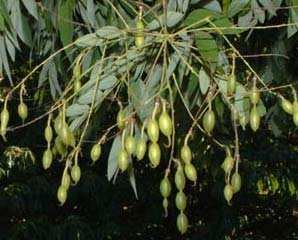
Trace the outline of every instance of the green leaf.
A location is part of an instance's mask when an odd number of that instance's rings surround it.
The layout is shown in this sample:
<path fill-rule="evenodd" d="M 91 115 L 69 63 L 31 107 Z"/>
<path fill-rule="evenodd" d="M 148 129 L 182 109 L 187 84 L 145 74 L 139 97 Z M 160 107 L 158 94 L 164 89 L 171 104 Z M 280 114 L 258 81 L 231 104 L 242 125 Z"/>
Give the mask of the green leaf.
<path fill-rule="evenodd" d="M 232 2 L 230 4 L 228 11 L 228 15 L 229 17 L 233 17 L 243 10 L 248 4 L 249 4 L 250 0 L 232 0 Z"/>
<path fill-rule="evenodd" d="M 0 35 L 0 57 L 2 61 L 5 71 L 10 81 L 10 84 L 13 85 L 10 69 L 7 56 L 4 40 L 4 37 Z"/>
<path fill-rule="evenodd" d="M 75 1 L 73 0 L 67 0 L 65 1 L 61 1 L 61 2 L 58 9 L 58 27 L 61 41 L 62 41 L 63 46 L 65 46 L 72 42 L 73 36 L 73 22 L 72 24 L 73 18 L 73 13 L 75 5 Z"/>
<path fill-rule="evenodd" d="M 138 199 L 138 195 L 136 185 L 136 181 L 134 171 L 134 169 L 132 165 L 128 168 L 129 179 L 130 183 L 135 195 L 136 199 Z"/>
<path fill-rule="evenodd" d="M 114 26 L 105 26 L 96 31 L 96 35 L 100 37 L 101 38 L 110 40 L 113 39 L 118 38 L 122 35 L 122 31 L 118 28 Z"/>
<path fill-rule="evenodd" d="M 257 110 L 259 114 L 261 117 L 265 116 L 267 112 L 266 109 L 266 108 L 262 100 L 260 100 L 257 106 Z"/>
<path fill-rule="evenodd" d="M 210 18 L 208 19 L 212 20 L 218 17 L 219 15 L 216 13 L 212 11 L 205 9 L 198 9 L 191 12 L 184 21 L 184 24 L 187 26 L 193 25 L 193 27 L 197 27 L 207 24 L 205 23 L 209 23 L 204 19 Z"/>
<path fill-rule="evenodd" d="M 222 10 L 221 7 L 220 3 L 216 0 L 210 0 L 206 2 L 203 6 L 204 8 L 212 11 L 215 12 L 221 13 Z"/>
<path fill-rule="evenodd" d="M 207 74 L 203 68 L 201 68 L 199 74 L 199 80 L 201 92 L 203 95 L 206 94 L 210 85 L 210 78 L 208 74 Z"/>
<path fill-rule="evenodd" d="M 231 34 L 238 34 L 246 30 L 237 29 L 233 29 L 233 27 L 237 27 L 226 17 L 222 17 L 215 19 L 213 22 L 217 27 L 222 28 L 228 28 L 226 29 L 220 29 L 221 32 L 226 35 Z"/>
<path fill-rule="evenodd" d="M 196 45 L 203 60 L 210 63 L 216 63 L 218 60 L 218 48 L 213 36 L 206 32 L 202 31 L 201 31 L 197 33 L 196 34 L 195 38 L 196 36 L 195 42 L 196 40 Z"/>
<path fill-rule="evenodd" d="M 65 116 L 72 117 L 84 114 L 88 112 L 89 110 L 89 105 L 84 104 L 84 105 L 79 104 L 75 103 L 71 105 L 67 108 L 66 114 L 67 115 Z"/>
<path fill-rule="evenodd" d="M 75 43 L 78 47 L 91 47 L 102 46 L 103 40 L 98 37 L 95 33 L 90 33 L 92 34 L 87 34 L 77 39 Z"/>
<path fill-rule="evenodd" d="M 182 19 L 184 16 L 182 13 L 170 11 L 167 14 L 167 26 L 169 27 L 173 27 L 179 23 Z M 164 25 L 164 15 L 162 15 L 158 17 L 158 21 L 157 19 L 155 19 L 147 25 L 147 28 L 150 30 L 155 30 L 159 28 Z"/>
<path fill-rule="evenodd" d="M 4 18 L 1 14 L 1 11 L 0 13 L 0 31 L 4 31 L 5 29 L 5 23 Z"/>
<path fill-rule="evenodd" d="M 118 156 L 119 152 L 121 149 L 121 136 L 119 135 L 114 139 L 109 155 L 108 160 L 107 173 L 107 177 L 109 181 L 112 179 L 116 172 L 118 168 Z"/>
<path fill-rule="evenodd" d="M 16 50 L 15 52 L 15 47 L 11 41 L 8 37 L 8 36 L 3 37 L 5 38 L 5 40 L 6 48 L 12 61 L 15 61 L 15 54 Z"/>
<path fill-rule="evenodd" d="M 48 73 L 50 86 L 51 94 L 53 98 L 54 100 L 58 91 L 59 94 L 61 94 L 62 91 L 58 81 L 58 76 L 56 66 L 54 62 L 52 61 L 50 61 L 49 64 L 49 69 Z"/>
<path fill-rule="evenodd" d="M 24 5 L 28 11 L 34 18 L 38 20 L 38 14 L 36 2 L 35 0 L 22 0 L 22 1 Z"/>

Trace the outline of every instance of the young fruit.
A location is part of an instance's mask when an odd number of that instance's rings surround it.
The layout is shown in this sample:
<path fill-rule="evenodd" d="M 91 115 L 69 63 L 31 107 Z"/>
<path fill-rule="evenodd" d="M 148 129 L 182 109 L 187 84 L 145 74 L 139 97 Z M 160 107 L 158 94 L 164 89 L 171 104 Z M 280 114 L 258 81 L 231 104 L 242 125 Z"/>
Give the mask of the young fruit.
<path fill-rule="evenodd" d="M 240 174 L 235 172 L 232 176 L 231 180 L 231 184 L 234 192 L 235 193 L 239 192 L 241 188 L 241 178 Z"/>
<path fill-rule="evenodd" d="M 203 126 L 206 132 L 209 134 L 211 133 L 215 126 L 215 115 L 213 111 L 209 109 L 204 115 L 203 118 Z"/>
<path fill-rule="evenodd" d="M 67 172 L 64 176 L 63 174 L 61 185 L 63 187 L 67 190 L 69 189 L 70 184 L 71 180 L 69 175 Z"/>
<path fill-rule="evenodd" d="M 144 34 L 143 29 L 144 31 L 144 25 L 141 19 L 138 18 L 137 22 L 136 23 L 136 27 L 137 31 L 135 39 L 135 44 L 137 48 L 139 48 L 143 46 L 144 44 L 145 39 L 144 38 Z"/>
<path fill-rule="evenodd" d="M 193 164 L 189 163 L 185 165 L 185 169 L 184 167 L 186 177 L 191 181 L 196 182 L 197 178 L 197 171 Z"/>
<path fill-rule="evenodd" d="M 180 156 L 184 163 L 187 164 L 191 162 L 192 158 L 192 154 L 191 150 L 187 144 L 186 145 L 185 143 L 181 149 Z"/>
<path fill-rule="evenodd" d="M 236 89 L 236 81 L 235 76 L 236 75 L 232 74 L 228 77 L 227 84 L 227 94 L 230 96 L 234 94 Z"/>
<path fill-rule="evenodd" d="M 54 128 L 57 135 L 59 135 L 63 124 L 62 113 L 63 112 L 59 112 L 59 113 L 55 120 L 54 121 Z"/>
<path fill-rule="evenodd" d="M 164 135 L 168 137 L 171 136 L 173 130 L 172 121 L 169 115 L 166 111 L 163 111 L 160 116 L 159 119 L 159 128 Z"/>
<path fill-rule="evenodd" d="M 61 137 L 62 142 L 67 146 L 71 146 L 74 147 L 75 145 L 75 139 L 73 134 L 71 130 L 65 121 L 62 125 L 61 130 L 60 128 L 60 133 L 57 134 Z"/>
<path fill-rule="evenodd" d="M 50 143 L 52 140 L 53 136 L 53 132 L 51 126 L 47 126 L 45 129 L 44 134 L 44 136 L 47 142 Z"/>
<path fill-rule="evenodd" d="M 53 157 L 52 153 L 50 149 L 47 149 L 43 154 L 42 162 L 43 166 L 43 167 L 46 171 L 51 165 L 53 158 Z"/>
<path fill-rule="evenodd" d="M 67 189 L 65 187 L 61 186 L 60 185 L 57 192 L 57 196 L 58 200 L 62 206 L 66 201 L 67 197 Z"/>
<path fill-rule="evenodd" d="M 132 136 L 127 136 L 125 139 L 125 144 L 124 142 L 125 148 L 126 150 L 129 155 L 133 154 L 135 153 L 136 145 L 136 141 L 134 137 Z"/>
<path fill-rule="evenodd" d="M 287 113 L 289 114 L 293 114 L 293 104 L 288 100 L 283 97 L 282 96 L 281 105 L 282 109 Z"/>
<path fill-rule="evenodd" d="M 169 199 L 165 198 L 164 197 L 163 202 L 162 204 L 164 209 L 166 210 L 168 207 L 168 203 L 169 205 L 168 200 Z"/>
<path fill-rule="evenodd" d="M 296 126 L 298 126 L 298 101 L 294 101 L 293 104 L 293 120 Z"/>
<path fill-rule="evenodd" d="M 255 105 L 259 102 L 260 98 L 260 93 L 256 87 L 253 87 L 253 88 L 250 93 L 249 95 L 251 103 L 254 105 Z"/>
<path fill-rule="evenodd" d="M 166 198 L 170 196 L 171 190 L 171 185 L 169 180 L 168 177 L 164 177 L 161 182 L 160 185 L 160 192 L 164 199 L 165 198 Z"/>
<path fill-rule="evenodd" d="M 227 155 L 224 161 L 221 166 L 221 167 L 224 171 L 226 175 L 227 174 L 231 172 L 234 166 L 234 162 L 235 162 L 233 157 L 231 155 Z"/>
<path fill-rule="evenodd" d="M 92 161 L 95 162 L 100 158 L 101 152 L 101 145 L 97 143 L 98 144 L 94 144 L 91 150 L 90 155 Z"/>
<path fill-rule="evenodd" d="M 251 128 L 254 132 L 258 130 L 260 123 L 260 116 L 257 109 L 256 105 L 254 105 L 251 110 L 250 115 L 250 124 Z"/>
<path fill-rule="evenodd" d="M 224 197 L 228 203 L 229 205 L 232 198 L 234 193 L 233 188 L 231 184 L 226 184 L 224 190 Z"/>
<path fill-rule="evenodd" d="M 141 138 L 137 143 L 135 153 L 138 160 L 142 160 L 144 158 L 147 148 L 146 140 L 143 138 Z"/>
<path fill-rule="evenodd" d="M 1 124 L 0 127 L 0 131 L 3 138 L 5 141 L 6 130 L 7 132 L 7 127 L 9 120 L 9 113 L 6 107 L 5 106 L 0 115 Z"/>
<path fill-rule="evenodd" d="M 185 178 L 184 173 L 182 168 L 181 166 L 181 170 L 179 166 L 175 174 L 175 184 L 178 190 L 181 191 L 185 188 Z"/>
<path fill-rule="evenodd" d="M 118 165 L 119 169 L 123 172 L 128 168 L 129 164 L 129 157 L 125 149 L 121 149 L 118 156 Z"/>
<path fill-rule="evenodd" d="M 62 156 L 65 156 L 67 153 L 67 149 L 65 145 L 63 143 L 60 137 L 58 135 L 55 139 L 55 144 L 54 146 L 59 154 Z"/>
<path fill-rule="evenodd" d="M 180 233 L 182 234 L 186 233 L 188 226 L 188 219 L 186 215 L 181 211 L 177 218 L 177 227 Z"/>
<path fill-rule="evenodd" d="M 18 105 L 18 113 L 19 117 L 22 119 L 23 123 L 28 116 L 28 108 L 26 104 L 22 102 Z"/>
<path fill-rule="evenodd" d="M 157 142 L 159 138 L 159 127 L 157 121 L 154 119 L 150 119 L 147 124 L 147 132 L 149 139 L 153 142 Z"/>
<path fill-rule="evenodd" d="M 82 85 L 80 80 L 78 79 L 77 78 L 74 82 L 74 93 L 78 93 L 80 90 Z"/>
<path fill-rule="evenodd" d="M 161 151 L 159 146 L 156 142 L 152 142 L 149 147 L 148 153 L 149 155 L 149 159 L 152 166 L 154 168 L 158 166 L 160 162 L 161 156 Z"/>
<path fill-rule="evenodd" d="M 78 165 L 74 165 L 71 170 L 71 176 L 73 180 L 75 183 L 76 184 L 78 183 L 81 177 L 81 170 L 79 166 Z"/>
<path fill-rule="evenodd" d="M 248 122 L 248 118 L 244 115 L 246 114 L 241 114 L 243 115 L 240 115 L 239 119 L 239 123 L 241 126 L 244 131 L 245 129 L 245 128 Z"/>
<path fill-rule="evenodd" d="M 117 115 L 117 124 L 118 128 L 122 130 L 123 129 L 125 128 L 126 124 L 126 116 L 124 111 L 120 110 Z"/>
<path fill-rule="evenodd" d="M 180 211 L 184 211 L 184 210 L 186 207 L 187 202 L 187 198 L 184 192 L 183 191 L 179 191 L 176 195 L 175 202 L 177 209 L 182 210 Z"/>

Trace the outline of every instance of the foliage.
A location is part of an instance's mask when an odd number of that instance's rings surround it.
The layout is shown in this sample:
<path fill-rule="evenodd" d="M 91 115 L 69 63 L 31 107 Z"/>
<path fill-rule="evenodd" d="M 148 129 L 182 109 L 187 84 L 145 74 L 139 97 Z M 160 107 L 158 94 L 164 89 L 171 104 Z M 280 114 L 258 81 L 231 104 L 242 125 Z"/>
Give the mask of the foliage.
<path fill-rule="evenodd" d="M 228 212 L 240 196 L 253 193 L 262 196 L 276 196 L 283 201 L 297 198 L 297 163 L 295 143 L 286 143 L 295 138 L 295 128 L 298 124 L 298 106 L 296 90 L 297 60 L 298 2 L 294 0 L 243 0 L 207 1 L 195 0 L 145 1 L 107 0 L 103 1 L 83 0 L 48 1 L 18 0 L 6 1 L 0 0 L 0 74 L 4 75 L 2 96 L 3 102 L 0 131 L 4 142 L 30 148 L 16 147 L 8 148 L 4 154 L 7 160 L 2 163 L 0 172 L 8 182 L 3 184 L 3 199 L 16 193 L 26 194 L 33 183 L 9 185 L 10 172 L 17 160 L 18 174 L 25 174 L 28 162 L 32 168 L 39 168 L 27 159 L 37 151 L 38 157 L 33 162 L 41 162 L 46 172 L 37 176 L 34 181 L 40 181 L 47 185 L 47 191 L 33 190 L 52 199 L 57 195 L 60 205 L 75 206 L 71 201 L 73 191 L 91 191 L 92 183 L 88 187 L 88 172 L 93 171 L 83 160 L 90 162 L 95 168 L 106 164 L 108 181 L 122 181 L 127 175 L 136 199 L 147 195 L 143 188 L 140 193 L 138 176 L 142 176 L 147 182 L 155 174 L 154 191 L 158 193 L 159 181 L 168 179 L 172 186 L 171 191 L 161 190 L 159 212 L 163 206 L 166 217 L 186 213 L 188 221 L 179 217 L 178 230 L 184 235 L 188 225 L 196 233 L 203 223 L 188 209 L 197 204 L 201 195 L 211 196 Z M 29 144 L 13 138 L 17 130 L 29 126 L 46 130 L 39 130 L 34 141 L 46 145 L 42 151 Z M 82 224 L 82 239 L 102 237 L 113 233 L 94 233 L 90 227 Z M 60 237 L 67 232 L 67 224 L 79 225 L 82 220 L 75 216 L 54 231 Z M 15 63 L 31 68 L 20 80 L 11 68 Z M 175 210 L 172 194 L 187 194 L 187 207 L 176 202 L 179 211 Z M 244 220 L 237 219 L 239 232 L 223 230 L 229 236 L 240 234 Z M 53 174 L 55 179 L 55 190 L 44 178 Z M 239 172 L 242 180 L 237 183 L 233 180 Z M 79 190 L 69 185 L 69 177 Z M 268 149 L 268 160 L 261 154 Z M 190 152 L 182 154 L 182 149 L 188 147 Z M 31 60 L 26 66 L 22 58 Z M 14 118 L 18 114 L 21 120 Z M 101 149 L 94 153 L 96 147 Z"/>

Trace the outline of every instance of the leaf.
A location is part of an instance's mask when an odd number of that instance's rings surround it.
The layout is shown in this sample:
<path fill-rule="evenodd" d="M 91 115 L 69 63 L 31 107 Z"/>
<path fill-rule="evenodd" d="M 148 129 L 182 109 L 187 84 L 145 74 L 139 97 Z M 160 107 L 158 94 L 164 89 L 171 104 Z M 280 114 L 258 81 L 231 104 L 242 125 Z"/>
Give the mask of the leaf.
<path fill-rule="evenodd" d="M 107 177 L 109 181 L 113 178 L 114 174 L 115 174 L 118 167 L 118 155 L 121 148 L 121 136 L 119 135 L 114 139 L 109 155 L 108 160 L 107 173 Z"/>
<path fill-rule="evenodd" d="M 275 16 L 276 14 L 276 8 L 271 0 L 258 0 L 261 5 L 263 5 L 263 6 L 271 15 Z"/>
<path fill-rule="evenodd" d="M 6 50 L 5 48 L 4 37 L 0 35 L 0 57 L 2 60 L 3 65 L 6 73 L 10 81 L 10 84 L 13 85 L 10 69 L 7 56 Z"/>
<path fill-rule="evenodd" d="M 226 17 L 222 17 L 215 19 L 213 22 L 216 26 L 223 29 L 221 29 L 220 30 L 222 33 L 226 35 L 231 34 L 238 34 L 244 31 L 246 30 L 243 30 L 234 28 L 233 30 L 233 27 L 237 27 Z M 228 28 L 226 29 L 223 28 Z"/>
<path fill-rule="evenodd" d="M 260 100 L 257 106 L 257 110 L 260 116 L 261 117 L 265 116 L 267 112 L 266 109 L 265 105 L 264 105 L 262 100 Z"/>
<path fill-rule="evenodd" d="M 118 80 L 114 75 L 111 75 L 107 76 L 108 77 L 102 79 L 101 81 L 100 79 L 99 85 L 100 86 L 98 86 L 100 90 L 106 90 L 111 88 L 114 87 L 115 83 L 119 82 L 118 81 Z"/>
<path fill-rule="evenodd" d="M 159 83 L 161 79 L 162 73 L 162 67 L 158 64 L 156 64 L 152 70 L 153 71 L 148 73 L 150 73 L 150 74 L 148 78 L 147 83 L 151 88 L 156 87 Z M 151 69 L 149 70 L 151 71 Z"/>
<path fill-rule="evenodd" d="M 45 63 L 47 64 L 44 64 L 41 71 L 39 75 L 38 88 L 40 88 L 44 83 L 47 79 L 47 76 L 49 68 L 49 63 Z"/>
<path fill-rule="evenodd" d="M 5 36 L 5 38 L 6 48 L 12 61 L 15 61 L 15 56 L 16 50 L 15 52 L 15 47 L 11 41 L 8 37 L 9 36 Z"/>
<path fill-rule="evenodd" d="M 24 5 L 28 11 L 34 18 L 38 20 L 38 14 L 36 2 L 35 0 L 22 0 L 22 1 Z"/>
<path fill-rule="evenodd" d="M 60 95 L 62 91 L 60 86 L 58 82 L 58 76 L 56 66 L 54 62 L 52 61 L 50 62 L 49 63 L 49 70 L 48 75 L 49 73 L 49 79 L 51 94 L 54 99 L 56 97 L 57 91 Z"/>
<path fill-rule="evenodd" d="M 210 78 L 207 74 L 203 68 L 201 68 L 199 74 L 199 78 L 200 88 L 203 95 L 206 94 L 210 85 Z"/>
<path fill-rule="evenodd" d="M 95 33 L 90 33 L 92 34 L 87 34 L 77 39 L 75 43 L 78 47 L 92 47 L 101 46 L 103 42 L 103 40 L 98 37 Z"/>
<path fill-rule="evenodd" d="M 180 60 L 180 58 L 176 51 L 175 53 L 172 54 L 169 61 L 168 68 L 166 71 L 166 79 L 169 79 L 171 77 L 175 70 Z"/>
<path fill-rule="evenodd" d="M 249 0 L 232 0 L 232 2 L 230 4 L 228 11 L 228 15 L 229 17 L 233 17 L 243 10 L 248 4 L 251 1 Z"/>
<path fill-rule="evenodd" d="M 61 1 L 58 8 L 58 28 L 60 36 L 61 41 L 63 45 L 64 46 L 65 46 L 72 42 L 73 36 L 73 22 L 72 24 L 73 18 L 73 12 L 75 5 L 75 1 L 73 0 L 68 0 L 64 1 Z"/>
<path fill-rule="evenodd" d="M 72 131 L 75 131 L 80 128 L 82 124 L 86 119 L 88 114 L 85 114 L 76 118 L 71 122 L 70 126 L 69 126 Z"/>
<path fill-rule="evenodd" d="M 219 15 L 216 13 L 212 11 L 205 9 L 198 9 L 193 11 L 187 16 L 188 17 L 184 20 L 184 24 L 187 26 L 193 25 L 193 27 L 198 27 L 206 24 L 207 22 L 208 21 L 203 20 L 208 18 L 211 20 L 218 17 Z"/>
<path fill-rule="evenodd" d="M 94 90 L 95 89 L 91 88 L 89 90 L 78 98 L 78 103 L 83 104 L 88 104 L 92 103 L 94 95 Z M 97 89 L 95 101 L 96 102 L 100 101 L 104 95 L 102 91 L 99 89 Z"/>
<path fill-rule="evenodd" d="M 101 38 L 110 40 L 113 39 L 118 38 L 120 37 L 122 33 L 120 29 L 114 26 L 105 26 L 96 31 L 96 35 L 100 37 Z"/>
<path fill-rule="evenodd" d="M 79 104 L 75 103 L 71 105 L 67 108 L 66 112 L 66 116 L 71 117 L 72 117 L 84 114 L 88 112 L 89 110 L 89 105 L 84 104 L 84 105 Z"/>
<path fill-rule="evenodd" d="M 135 177 L 134 170 L 133 166 L 130 166 L 128 170 L 129 178 L 130 183 L 135 195 L 136 199 L 138 199 L 138 195 L 136 185 L 136 181 Z"/>
<path fill-rule="evenodd" d="M 1 11 L 0 13 L 0 31 L 4 31 L 5 29 L 5 23 L 4 18 L 1 14 Z"/>
<path fill-rule="evenodd" d="M 170 10 L 167 14 L 167 26 L 169 27 L 173 27 L 179 23 L 182 19 L 184 15 L 182 13 L 171 11 Z M 159 28 L 164 25 L 164 15 L 162 15 L 158 17 L 158 21 L 157 19 L 155 19 L 147 25 L 147 28 L 150 30 L 155 30 Z"/>
<path fill-rule="evenodd" d="M 208 33 L 203 31 L 201 31 L 197 33 L 195 37 L 196 37 L 195 42 L 196 40 L 196 45 L 204 61 L 212 63 L 216 63 L 218 59 L 218 48 L 216 43 L 212 36 Z"/>
<path fill-rule="evenodd" d="M 221 13 L 222 10 L 221 7 L 220 3 L 216 0 L 211 0 L 207 1 L 207 3 L 203 5 L 204 8 L 212 11 L 215 12 Z"/>

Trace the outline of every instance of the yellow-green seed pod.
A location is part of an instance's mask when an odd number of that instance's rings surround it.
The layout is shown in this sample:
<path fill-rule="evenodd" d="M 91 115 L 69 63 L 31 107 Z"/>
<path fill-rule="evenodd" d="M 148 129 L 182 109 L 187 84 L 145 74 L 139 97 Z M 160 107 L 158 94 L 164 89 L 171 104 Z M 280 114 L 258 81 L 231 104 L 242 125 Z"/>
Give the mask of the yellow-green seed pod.
<path fill-rule="evenodd" d="M 215 115 L 214 113 L 211 109 L 209 110 L 204 114 L 203 119 L 203 126 L 205 130 L 208 134 L 212 134 L 211 133 L 213 130 L 215 126 Z"/>
<path fill-rule="evenodd" d="M 136 31 L 135 44 L 138 49 L 139 48 L 143 46 L 145 41 L 144 34 L 144 25 L 141 19 L 138 19 L 136 23 L 136 29 L 137 33 Z"/>
<path fill-rule="evenodd" d="M 187 203 L 187 198 L 184 192 L 183 191 L 179 191 L 176 195 L 175 202 L 175 204 L 177 208 L 178 209 L 182 211 L 184 211 L 186 207 Z"/>
<path fill-rule="evenodd" d="M 74 81 L 74 93 L 78 93 L 80 90 L 82 86 L 81 81 L 78 79 Z"/>
<path fill-rule="evenodd" d="M 117 124 L 119 129 L 121 130 L 125 128 L 126 124 L 126 116 L 124 111 L 120 110 L 117 115 Z"/>
<path fill-rule="evenodd" d="M 197 180 L 197 171 L 193 164 L 189 163 L 185 165 L 185 169 L 184 167 L 186 177 L 191 181 L 196 182 Z"/>
<path fill-rule="evenodd" d="M 251 129 L 255 132 L 257 131 L 260 125 L 260 116 L 258 112 L 257 107 L 254 105 L 251 110 L 250 115 L 250 123 Z"/>
<path fill-rule="evenodd" d="M 148 123 L 147 124 L 147 132 L 149 139 L 153 142 L 157 142 L 159 138 L 159 127 L 157 121 L 154 119 L 149 119 Z"/>
<path fill-rule="evenodd" d="M 260 91 L 255 87 L 253 87 L 249 95 L 251 103 L 254 105 L 255 105 L 259 102 L 260 98 Z"/>
<path fill-rule="evenodd" d="M 126 149 L 121 149 L 118 156 L 118 165 L 119 169 L 123 172 L 128 168 L 129 164 L 129 157 L 126 151 L 124 150 Z"/>
<path fill-rule="evenodd" d="M 5 106 L 0 115 L 1 124 L 0 127 L 0 131 L 2 136 L 4 140 L 6 140 L 5 136 L 7 131 L 7 128 L 9 120 L 9 113 L 6 107 Z"/>
<path fill-rule="evenodd" d="M 235 93 L 236 87 L 236 79 L 234 74 L 232 74 L 228 77 L 227 84 L 227 93 L 230 97 L 231 96 Z"/>
<path fill-rule="evenodd" d="M 160 192 L 164 199 L 165 198 L 166 198 L 170 196 L 171 190 L 171 184 L 168 178 L 169 177 L 164 177 L 161 182 L 160 185 Z"/>
<path fill-rule="evenodd" d="M 172 121 L 172 120 L 169 115 L 166 111 L 163 111 L 160 116 L 159 119 L 159 128 L 164 135 L 168 137 L 171 136 L 173 130 Z"/>
<path fill-rule="evenodd" d="M 239 192 L 241 188 L 241 178 L 240 174 L 235 172 L 232 176 L 231 180 L 231 184 L 234 192 L 235 193 Z"/>
<path fill-rule="evenodd" d="M 184 163 L 187 164 L 191 162 L 192 158 L 192 153 L 190 147 L 186 144 L 185 143 L 181 149 L 180 154 L 180 156 L 181 158 Z"/>
<path fill-rule="evenodd" d="M 54 123 L 54 128 L 57 135 L 59 135 L 62 128 L 63 122 L 62 116 L 62 112 L 60 111 L 57 117 L 55 118 Z"/>
<path fill-rule="evenodd" d="M 54 145 L 57 151 L 61 156 L 65 156 L 67 153 L 67 149 L 65 145 L 63 143 L 60 137 L 58 135 L 55 139 L 55 145 Z"/>
<path fill-rule="evenodd" d="M 224 161 L 221 166 L 221 167 L 224 171 L 226 175 L 227 174 L 231 172 L 234 166 L 234 162 L 235 162 L 234 158 L 230 155 L 227 155 Z"/>
<path fill-rule="evenodd" d="M 169 203 L 168 204 L 168 200 L 169 199 L 165 198 L 164 197 L 163 202 L 162 204 L 164 209 L 167 210 Z"/>
<path fill-rule="evenodd" d="M 181 191 L 185 188 L 185 177 L 182 166 L 180 170 L 179 166 L 175 174 L 175 184 L 178 190 Z"/>
<path fill-rule="evenodd" d="M 70 176 L 67 172 L 66 174 L 62 176 L 61 186 L 65 188 L 67 190 L 69 189 L 71 180 L 70 177 Z"/>
<path fill-rule="evenodd" d="M 293 114 L 293 104 L 288 100 L 283 97 L 282 96 L 281 102 L 281 106 L 284 111 L 289 114 Z"/>
<path fill-rule="evenodd" d="M 161 151 L 159 146 L 156 142 L 152 142 L 149 147 L 148 152 L 150 162 L 153 168 L 157 167 L 160 163 L 161 155 Z"/>
<path fill-rule="evenodd" d="M 182 234 L 186 233 L 186 232 L 188 228 L 188 219 L 186 215 L 182 212 L 181 211 L 177 218 L 177 227 L 180 233 Z"/>
<path fill-rule="evenodd" d="M 90 157 L 93 162 L 95 162 L 100 158 L 101 152 L 101 145 L 97 143 L 98 144 L 94 144 L 90 152 Z"/>
<path fill-rule="evenodd" d="M 144 158 L 147 148 L 147 146 L 145 138 L 141 138 L 137 143 L 135 153 L 138 160 L 142 160 Z"/>
<path fill-rule="evenodd" d="M 136 145 L 136 141 L 134 137 L 135 136 L 127 136 L 125 139 L 125 144 L 124 142 L 125 148 L 126 150 L 129 155 L 133 154 L 135 153 Z"/>
<path fill-rule="evenodd" d="M 228 203 L 229 205 L 230 203 L 230 202 L 233 196 L 234 192 L 233 188 L 231 184 L 226 184 L 224 190 L 224 197 Z"/>
<path fill-rule="evenodd" d="M 50 149 L 48 149 L 43 153 L 42 164 L 44 169 L 46 170 L 51 166 L 53 158 L 53 155 Z"/>
<path fill-rule="evenodd" d="M 71 170 L 71 177 L 75 183 L 76 184 L 78 183 L 81 177 L 81 170 L 79 166 L 78 165 L 74 165 Z"/>
<path fill-rule="evenodd" d="M 298 126 L 298 101 L 294 101 L 293 104 L 293 120 L 296 126 Z"/>
<path fill-rule="evenodd" d="M 19 116 L 22 120 L 24 122 L 28 116 L 28 108 L 26 104 L 22 102 L 18 105 L 18 114 Z"/>
<path fill-rule="evenodd" d="M 50 143 L 52 140 L 53 136 L 53 132 L 51 126 L 47 126 L 45 129 L 44 134 L 44 136 L 47 142 Z"/>
<path fill-rule="evenodd" d="M 67 197 L 67 189 L 65 187 L 61 186 L 60 185 L 57 192 L 57 196 L 58 200 L 62 206 L 66 201 Z"/>

